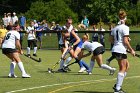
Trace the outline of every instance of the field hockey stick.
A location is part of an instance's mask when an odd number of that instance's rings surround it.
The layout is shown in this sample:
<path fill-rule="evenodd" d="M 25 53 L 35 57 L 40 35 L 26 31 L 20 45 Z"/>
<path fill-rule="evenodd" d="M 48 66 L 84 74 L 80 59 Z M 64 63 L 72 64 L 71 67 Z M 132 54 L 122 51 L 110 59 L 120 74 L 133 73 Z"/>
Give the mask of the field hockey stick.
<path fill-rule="evenodd" d="M 139 58 L 140 58 L 140 54 L 137 54 L 136 52 L 135 56 Z M 132 52 L 128 51 L 126 52 L 130 53 Z"/>
<path fill-rule="evenodd" d="M 64 70 L 70 66 L 76 63 L 79 63 L 76 61 L 74 62 L 73 62 L 62 68 L 64 69 Z"/>
<path fill-rule="evenodd" d="M 25 54 L 23 55 L 37 62 L 41 62 L 42 61 L 41 58 L 39 58 L 37 59 L 31 56 L 29 56 Z"/>
<path fill-rule="evenodd" d="M 67 51 L 63 54 L 65 55 L 61 55 L 63 56 L 59 59 L 59 61 L 54 64 L 52 68 L 48 68 L 48 72 L 51 73 L 55 72 L 53 71 L 58 64 L 64 59 L 69 52 L 70 50 L 68 48 Z"/>

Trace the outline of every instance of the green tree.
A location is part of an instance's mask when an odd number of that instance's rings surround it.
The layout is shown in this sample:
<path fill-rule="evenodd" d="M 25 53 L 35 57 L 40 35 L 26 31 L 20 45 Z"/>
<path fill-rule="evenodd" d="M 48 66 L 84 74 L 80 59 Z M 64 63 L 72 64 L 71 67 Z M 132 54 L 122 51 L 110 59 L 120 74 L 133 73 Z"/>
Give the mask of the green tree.
<path fill-rule="evenodd" d="M 38 1 L 31 4 L 30 10 L 26 12 L 26 16 L 31 19 L 41 20 L 46 19 L 50 22 L 53 21 L 59 22 L 63 22 L 64 23 L 67 17 L 68 18 L 70 16 L 75 20 L 73 21 L 77 22 L 77 14 L 72 11 L 65 3 L 65 2 L 62 1 L 64 0 L 55 0 L 47 2 L 42 1 Z"/>

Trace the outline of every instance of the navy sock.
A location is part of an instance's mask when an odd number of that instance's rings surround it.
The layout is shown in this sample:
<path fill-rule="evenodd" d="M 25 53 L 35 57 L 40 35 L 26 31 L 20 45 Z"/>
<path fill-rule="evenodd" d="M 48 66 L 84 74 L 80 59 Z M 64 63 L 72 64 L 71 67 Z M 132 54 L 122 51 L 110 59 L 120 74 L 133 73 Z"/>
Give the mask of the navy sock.
<path fill-rule="evenodd" d="M 83 66 L 88 70 L 89 70 L 89 66 L 82 60 L 79 62 L 82 62 Z"/>

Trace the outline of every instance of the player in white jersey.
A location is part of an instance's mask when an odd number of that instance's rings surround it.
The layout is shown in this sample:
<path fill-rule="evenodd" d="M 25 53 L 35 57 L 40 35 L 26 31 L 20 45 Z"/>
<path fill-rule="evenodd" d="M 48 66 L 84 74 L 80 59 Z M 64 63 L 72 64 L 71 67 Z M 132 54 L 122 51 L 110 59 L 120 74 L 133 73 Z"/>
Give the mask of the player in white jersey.
<path fill-rule="evenodd" d="M 36 55 L 37 47 L 37 42 L 35 34 L 34 24 L 35 23 L 31 21 L 30 26 L 27 27 L 28 39 L 27 53 L 28 56 L 30 56 L 30 49 L 33 44 L 34 50 L 33 56 L 38 56 Z"/>
<path fill-rule="evenodd" d="M 125 93 L 121 88 L 124 78 L 126 77 L 127 71 L 129 67 L 129 63 L 127 59 L 127 51 L 126 53 L 127 48 L 128 48 L 132 55 L 135 56 L 135 52 L 132 48 L 129 42 L 129 27 L 125 25 L 126 17 L 126 12 L 124 10 L 120 10 L 119 12 L 119 16 L 121 24 L 118 25 L 112 30 L 110 39 L 113 44 L 114 42 L 114 45 L 112 49 L 112 55 L 117 59 L 119 67 L 119 73 L 118 71 L 117 81 L 113 88 L 114 89 L 114 93 Z"/>
<path fill-rule="evenodd" d="M 102 55 L 105 51 L 105 50 L 102 44 L 101 44 L 97 42 L 91 42 L 87 41 L 89 40 L 89 35 L 87 34 L 82 36 L 84 37 L 82 39 L 84 43 L 83 42 L 81 54 L 81 58 L 86 57 L 92 54 L 93 54 L 91 58 L 90 65 L 90 69 L 89 74 L 93 74 L 91 73 L 95 63 L 95 59 L 96 60 L 100 68 L 101 67 L 102 68 L 110 71 L 110 75 L 113 75 L 116 69 L 109 66 L 105 64 L 103 64 Z M 85 54 L 84 55 L 84 50 L 85 48 L 88 52 L 89 50 L 89 53 Z"/>
<path fill-rule="evenodd" d="M 10 60 L 11 58 L 12 63 L 11 61 L 10 68 L 10 72 L 8 76 L 11 77 L 17 77 L 14 72 L 14 70 L 17 63 L 20 70 L 22 73 L 22 77 L 24 78 L 28 78 L 32 77 L 25 72 L 23 64 L 19 56 L 19 52 L 21 54 L 23 54 L 23 51 L 21 49 L 20 40 L 20 36 L 19 32 L 16 31 L 16 26 L 12 27 L 13 30 L 10 30 L 9 33 L 8 31 L 3 42 L 2 47 L 2 53 L 6 55 Z"/>

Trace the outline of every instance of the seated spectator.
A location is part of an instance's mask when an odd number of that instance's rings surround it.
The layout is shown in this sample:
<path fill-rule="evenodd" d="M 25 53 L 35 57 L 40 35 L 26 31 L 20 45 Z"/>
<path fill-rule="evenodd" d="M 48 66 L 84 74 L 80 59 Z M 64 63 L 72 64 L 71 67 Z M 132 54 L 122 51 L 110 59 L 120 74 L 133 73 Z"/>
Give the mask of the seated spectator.
<path fill-rule="evenodd" d="M 88 18 L 85 16 L 84 15 L 84 19 L 80 22 L 82 23 L 78 25 L 79 30 L 80 29 L 83 28 L 87 30 L 88 30 L 89 22 Z"/>

